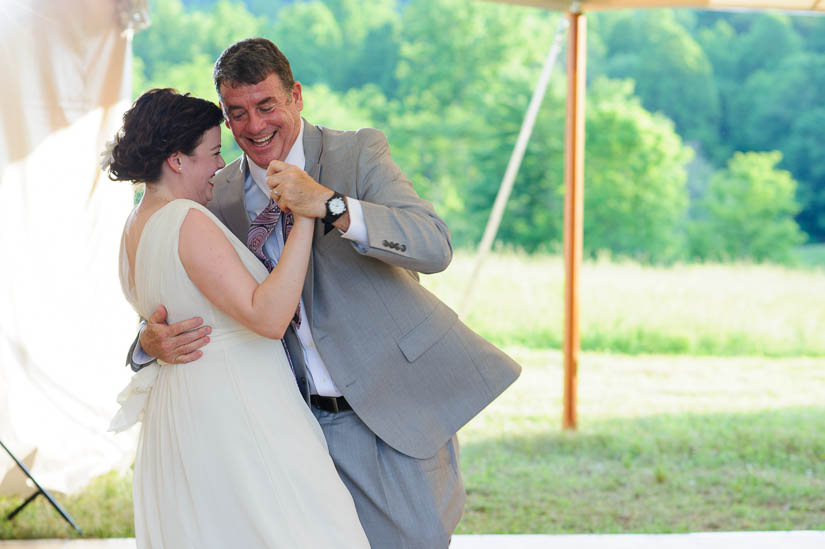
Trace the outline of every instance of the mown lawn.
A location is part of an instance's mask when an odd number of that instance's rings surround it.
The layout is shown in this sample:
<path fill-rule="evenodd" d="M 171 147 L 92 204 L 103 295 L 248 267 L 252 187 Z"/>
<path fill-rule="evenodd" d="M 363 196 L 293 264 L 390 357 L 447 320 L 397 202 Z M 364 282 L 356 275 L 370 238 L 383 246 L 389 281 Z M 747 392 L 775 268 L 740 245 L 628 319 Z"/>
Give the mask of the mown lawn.
<path fill-rule="evenodd" d="M 825 529 L 825 359 L 700 358 L 657 356 L 624 356 L 584 353 L 579 370 L 579 431 L 564 432 L 560 429 L 562 372 L 559 352 L 523 350 L 515 354 L 527 368 L 517 383 L 461 432 L 463 471 L 469 496 L 467 509 L 458 533 L 602 533 L 809 529 Z"/>
<path fill-rule="evenodd" d="M 579 432 L 561 432 L 561 355 L 556 351 L 513 348 L 509 351 L 526 367 L 522 377 L 499 399 L 461 431 L 461 458 L 468 499 L 466 511 L 457 533 L 672 532 L 726 530 L 825 529 L 825 358 L 708 358 L 661 356 L 626 356 L 584 352 L 579 368 Z M 80 495 L 59 498 L 90 537 L 116 537 L 131 536 L 130 476 L 113 473 L 95 481 Z M 41 498 L 10 523 L 0 519 L 0 539 L 75 535 Z M 19 498 L 0 499 L 0 513 L 5 514 L 20 502 Z"/>
<path fill-rule="evenodd" d="M 751 355 L 774 356 L 825 356 L 825 267 L 793 268 L 773 265 L 732 264 L 694 264 L 665 267 L 603 260 L 583 262 L 580 284 L 581 345 L 583 349 L 627 354 L 660 353 L 687 355 L 734 356 Z M 490 340 L 502 345 L 517 345 L 536 349 L 561 348 L 563 328 L 563 261 L 558 256 L 500 253 L 492 256 L 486 263 L 477 282 L 472 307 L 464 317 L 467 323 Z M 460 308 L 474 262 L 472 254 L 458 252 L 446 272 L 422 277 L 423 284 L 456 309 Z"/>
<path fill-rule="evenodd" d="M 507 392 L 460 432 L 463 472 L 469 500 L 458 533 L 682 532 L 716 530 L 825 529 L 825 308 L 825 267 L 794 269 L 767 265 L 685 265 L 653 267 L 627 262 L 587 261 L 582 270 L 581 303 L 582 352 L 579 368 L 579 431 L 561 432 L 561 409 L 562 261 L 556 256 L 493 255 L 484 269 L 467 322 L 485 336 L 503 346 L 525 367 L 522 377 Z M 93 481 L 81 494 L 58 497 L 90 537 L 132 536 L 131 475 L 112 473 Z M 12 522 L 0 519 L 0 539 L 75 535 L 41 497 Z M 424 284 L 457 309 L 473 265 L 470 254 L 459 253 L 446 273 L 423 277 Z M 0 517 L 18 505 L 21 498 L 0 498 Z"/>

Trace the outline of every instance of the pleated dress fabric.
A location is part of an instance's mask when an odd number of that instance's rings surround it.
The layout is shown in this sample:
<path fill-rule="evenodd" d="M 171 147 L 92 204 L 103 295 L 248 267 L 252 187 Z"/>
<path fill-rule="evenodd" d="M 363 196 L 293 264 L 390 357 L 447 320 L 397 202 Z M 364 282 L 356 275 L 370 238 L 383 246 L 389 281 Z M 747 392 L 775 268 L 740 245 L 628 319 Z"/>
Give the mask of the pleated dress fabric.
<path fill-rule="evenodd" d="M 126 296 L 142 318 L 148 318 L 159 304 L 166 306 L 170 323 L 196 316 L 212 327 L 211 340 L 198 361 L 181 365 L 153 365 L 138 372 L 118 399 L 122 406 L 111 427 L 118 431 L 142 421 L 134 469 L 133 494 L 137 545 L 139 549 L 228 548 L 266 548 L 369 547 L 351 497 L 334 468 L 321 429 L 299 393 L 281 342 L 259 336 L 233 320 L 208 301 L 190 280 L 180 260 L 178 251 L 179 229 L 190 208 L 200 210 L 211 218 L 223 231 L 252 275 L 260 282 L 269 274 L 259 260 L 202 205 L 188 200 L 175 200 L 163 206 L 146 222 L 136 253 L 134 283 L 130 283 L 128 256 L 121 248 L 121 279 Z"/>

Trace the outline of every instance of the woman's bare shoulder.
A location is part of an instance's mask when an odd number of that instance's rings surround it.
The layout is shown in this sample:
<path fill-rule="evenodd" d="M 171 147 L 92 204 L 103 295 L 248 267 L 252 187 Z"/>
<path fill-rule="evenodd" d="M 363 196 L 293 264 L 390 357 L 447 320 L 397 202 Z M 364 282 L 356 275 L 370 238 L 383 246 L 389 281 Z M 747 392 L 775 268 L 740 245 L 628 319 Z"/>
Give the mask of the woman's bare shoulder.
<path fill-rule="evenodd" d="M 214 266 L 218 263 L 236 257 L 237 253 L 223 230 L 217 223 L 214 217 L 207 211 L 201 208 L 191 207 L 186 214 L 180 227 L 179 236 L 179 254 L 185 266 L 198 266 L 202 267 L 210 265 Z"/>

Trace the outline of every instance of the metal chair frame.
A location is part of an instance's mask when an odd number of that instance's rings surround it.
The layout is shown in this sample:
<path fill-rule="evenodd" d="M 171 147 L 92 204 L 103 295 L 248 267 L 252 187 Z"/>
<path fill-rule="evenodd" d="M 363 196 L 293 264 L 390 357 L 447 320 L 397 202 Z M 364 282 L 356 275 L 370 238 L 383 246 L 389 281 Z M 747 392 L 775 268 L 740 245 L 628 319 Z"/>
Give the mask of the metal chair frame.
<path fill-rule="evenodd" d="M 20 505 L 5 517 L 10 521 L 40 494 L 42 494 L 48 501 L 71 526 L 82 535 L 82 531 L 65 509 L 60 505 L 48 491 L 40 485 L 25 465 L 4 445 L 0 439 L 0 445 L 8 454 L 32 482 L 35 486 L 38 489 L 32 494 Z"/>

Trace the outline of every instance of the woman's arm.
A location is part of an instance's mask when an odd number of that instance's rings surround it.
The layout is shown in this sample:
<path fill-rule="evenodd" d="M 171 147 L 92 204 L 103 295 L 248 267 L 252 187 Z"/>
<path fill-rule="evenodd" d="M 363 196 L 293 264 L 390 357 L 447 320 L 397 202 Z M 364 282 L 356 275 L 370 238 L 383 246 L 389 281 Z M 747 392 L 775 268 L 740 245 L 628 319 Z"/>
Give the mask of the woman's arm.
<path fill-rule="evenodd" d="M 191 208 L 180 229 L 179 254 L 183 265 L 189 277 L 204 296 L 221 310 L 254 332 L 273 339 L 281 339 L 294 315 L 301 293 L 309 259 L 314 220 L 296 215 L 294 224 L 277 265 L 262 283 L 258 284 L 243 264 L 236 251 L 221 229 L 205 213 Z"/>

